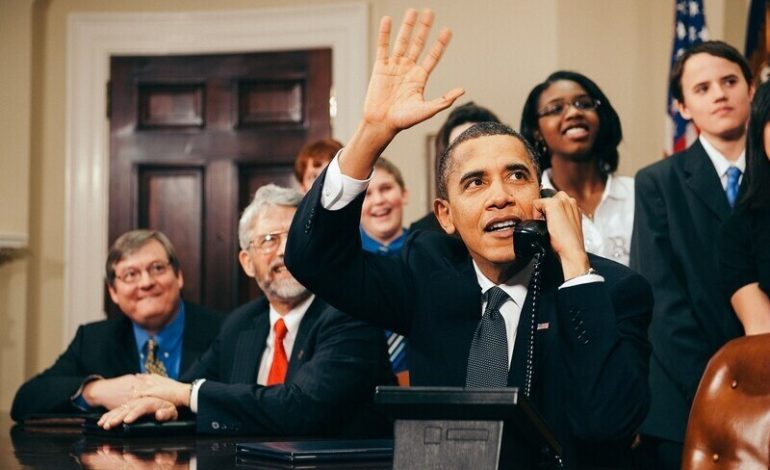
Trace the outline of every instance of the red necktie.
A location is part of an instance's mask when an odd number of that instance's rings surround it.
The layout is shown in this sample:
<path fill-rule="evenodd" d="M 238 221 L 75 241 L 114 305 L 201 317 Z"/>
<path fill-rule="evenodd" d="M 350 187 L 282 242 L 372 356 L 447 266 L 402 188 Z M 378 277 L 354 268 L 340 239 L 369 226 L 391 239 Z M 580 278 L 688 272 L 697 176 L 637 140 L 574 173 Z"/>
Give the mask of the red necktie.
<path fill-rule="evenodd" d="M 283 384 L 288 366 L 288 362 L 285 350 L 283 344 L 283 340 L 287 333 L 287 329 L 283 320 L 284 319 L 279 319 L 274 326 L 274 336 L 275 340 L 274 347 L 274 352 L 272 364 L 268 376 L 267 385 Z"/>

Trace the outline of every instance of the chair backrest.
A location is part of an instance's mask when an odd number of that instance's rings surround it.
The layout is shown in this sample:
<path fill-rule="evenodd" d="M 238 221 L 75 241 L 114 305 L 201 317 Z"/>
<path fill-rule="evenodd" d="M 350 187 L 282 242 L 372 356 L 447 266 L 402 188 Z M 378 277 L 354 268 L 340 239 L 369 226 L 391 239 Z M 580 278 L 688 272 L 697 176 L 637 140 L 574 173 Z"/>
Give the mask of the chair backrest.
<path fill-rule="evenodd" d="M 770 334 L 738 338 L 726 344 L 710 360 L 699 385 L 689 417 L 683 455 L 683 469 L 770 468 Z"/>

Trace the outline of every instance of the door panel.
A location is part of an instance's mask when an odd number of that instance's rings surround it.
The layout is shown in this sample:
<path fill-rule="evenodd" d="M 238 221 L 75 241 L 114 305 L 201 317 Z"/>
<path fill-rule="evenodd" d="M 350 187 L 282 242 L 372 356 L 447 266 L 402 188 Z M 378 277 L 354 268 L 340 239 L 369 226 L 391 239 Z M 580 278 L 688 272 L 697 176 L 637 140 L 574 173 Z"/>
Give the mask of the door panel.
<path fill-rule="evenodd" d="M 331 50 L 321 49 L 271 53 L 144 57 L 112 57 L 111 62 L 110 107 L 110 244 L 125 231 L 137 228 L 153 228 L 165 232 L 178 250 L 185 279 L 184 297 L 188 300 L 222 310 L 229 310 L 259 294 L 256 284 L 242 273 L 238 260 L 237 221 L 242 210 L 258 187 L 269 182 L 285 185 L 296 185 L 292 174 L 294 156 L 306 142 L 331 136 L 328 105 L 331 82 Z"/>

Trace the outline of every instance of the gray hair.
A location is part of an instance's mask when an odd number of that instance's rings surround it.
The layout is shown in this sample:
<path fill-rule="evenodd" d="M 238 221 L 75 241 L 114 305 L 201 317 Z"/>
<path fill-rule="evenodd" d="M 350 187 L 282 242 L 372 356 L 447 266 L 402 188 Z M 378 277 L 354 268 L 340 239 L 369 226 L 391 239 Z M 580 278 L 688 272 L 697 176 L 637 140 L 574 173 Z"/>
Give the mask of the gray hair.
<path fill-rule="evenodd" d="M 242 250 L 246 250 L 249 244 L 254 221 L 265 208 L 278 206 L 297 207 L 304 196 L 297 189 L 281 187 L 271 183 L 261 187 L 256 191 L 252 200 L 244 210 L 239 221 L 238 233 L 240 246 Z"/>

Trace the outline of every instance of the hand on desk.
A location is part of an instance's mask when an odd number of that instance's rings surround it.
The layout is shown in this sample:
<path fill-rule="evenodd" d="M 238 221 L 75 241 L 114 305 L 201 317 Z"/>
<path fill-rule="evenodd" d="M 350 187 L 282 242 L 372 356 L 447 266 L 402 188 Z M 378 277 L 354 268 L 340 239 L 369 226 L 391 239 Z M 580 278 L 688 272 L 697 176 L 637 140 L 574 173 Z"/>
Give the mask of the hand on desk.
<path fill-rule="evenodd" d="M 93 407 L 103 407 L 109 409 L 113 409 L 133 398 L 133 394 L 134 390 L 139 384 L 138 376 L 134 374 L 128 374 L 119 377 L 108 379 L 100 379 L 89 382 L 83 389 L 82 396 L 89 405 Z"/>
<path fill-rule="evenodd" d="M 178 412 L 175 405 L 168 401 L 162 399 L 151 397 L 141 397 L 132 399 L 116 408 L 104 414 L 98 421 L 98 425 L 104 429 L 108 430 L 124 423 L 132 423 L 143 416 L 152 414 L 157 421 L 170 421 L 178 419 Z"/>
<path fill-rule="evenodd" d="M 169 378 L 153 374 L 142 374 L 137 376 L 138 384 L 135 389 L 133 394 L 133 398 L 148 397 L 155 397 L 170 402 L 179 408 L 181 406 L 186 407 L 190 407 L 191 384 L 179 382 Z"/>

